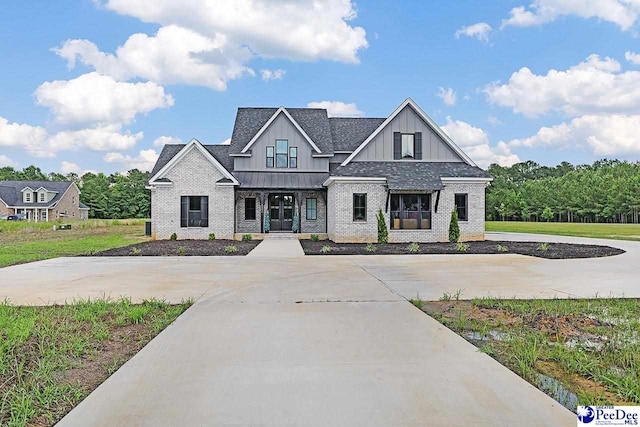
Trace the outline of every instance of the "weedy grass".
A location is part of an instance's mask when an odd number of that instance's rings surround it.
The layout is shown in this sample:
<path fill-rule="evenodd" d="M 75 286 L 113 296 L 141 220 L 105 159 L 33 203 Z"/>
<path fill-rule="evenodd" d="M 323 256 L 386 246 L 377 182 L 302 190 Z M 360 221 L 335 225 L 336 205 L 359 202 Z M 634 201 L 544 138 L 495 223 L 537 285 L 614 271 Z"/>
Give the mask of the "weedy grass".
<path fill-rule="evenodd" d="M 576 410 L 575 405 L 640 405 L 640 301 L 636 299 L 603 299 L 505 300 L 488 298 L 453 302 L 453 296 L 446 294 L 441 302 L 425 303 L 424 310 L 445 325 L 471 341 L 482 351 L 492 356 L 534 385 L 541 386 L 541 376 L 554 378 L 576 398 L 569 403 L 561 402 L 572 410 Z M 442 304 L 448 305 L 444 311 Z"/>
<path fill-rule="evenodd" d="M 157 334 L 173 321 L 191 305 L 193 301 L 186 301 L 181 304 L 171 305 L 159 300 L 149 300 L 135 305 L 128 298 L 115 301 L 100 299 L 89 301 L 80 301 L 64 306 L 32 307 L 14 306 L 6 302 L 0 304 L 0 329 L 2 336 L 0 343 L 0 425 L 13 427 L 29 425 L 53 425 Z"/>
<path fill-rule="evenodd" d="M 486 221 L 486 231 L 491 232 L 515 232 L 541 234 L 559 235 L 585 237 L 626 240 L 640 240 L 640 224 L 618 224 L 596 223 L 570 223 L 536 222 L 500 221 Z"/>

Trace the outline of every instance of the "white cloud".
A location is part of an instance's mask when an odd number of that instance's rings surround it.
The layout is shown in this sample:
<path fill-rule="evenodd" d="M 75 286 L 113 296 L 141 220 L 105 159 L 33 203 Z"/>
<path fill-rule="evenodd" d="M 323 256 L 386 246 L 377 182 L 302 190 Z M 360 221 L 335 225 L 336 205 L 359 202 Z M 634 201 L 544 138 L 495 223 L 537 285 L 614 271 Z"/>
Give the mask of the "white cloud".
<path fill-rule="evenodd" d="M 260 71 L 262 78 L 262 80 L 266 81 L 273 80 L 281 80 L 284 76 L 286 74 L 286 70 L 280 69 L 271 70 L 267 69 L 263 69 Z"/>
<path fill-rule="evenodd" d="M 116 152 L 107 153 L 103 159 L 108 163 L 119 163 L 124 165 L 127 170 L 136 169 L 143 171 L 150 171 L 153 167 L 158 158 L 158 153 L 152 149 L 147 150 L 141 150 L 138 155 L 135 157 Z"/>
<path fill-rule="evenodd" d="M 455 91 L 451 88 L 447 88 L 439 87 L 437 95 L 439 97 L 443 100 L 444 104 L 448 106 L 453 106 L 456 104 L 457 100 L 457 96 Z"/>
<path fill-rule="evenodd" d="M 144 114 L 159 108 L 164 108 L 172 106 L 174 101 L 170 95 L 166 95 L 163 88 L 151 82 L 141 83 L 132 83 L 118 82 L 111 77 L 92 72 L 68 81 L 56 81 L 43 83 L 35 92 L 36 99 L 39 104 L 50 108 L 56 121 L 65 124 L 126 124 L 132 122 L 137 114 Z"/>
<path fill-rule="evenodd" d="M 73 173 L 81 177 L 87 173 L 98 173 L 93 170 L 87 170 L 82 168 L 75 163 L 66 161 L 62 161 L 60 169 L 60 173 L 64 175 L 69 175 L 67 174 Z"/>
<path fill-rule="evenodd" d="M 640 71 L 631 71 L 621 72 L 620 62 L 608 57 L 602 59 L 597 55 L 590 55 L 585 61 L 566 70 L 559 71 L 552 69 L 545 75 L 537 75 L 525 67 L 513 73 L 506 84 L 492 83 L 483 89 L 490 103 L 512 108 L 514 112 L 521 113 L 530 117 L 535 117 L 550 111 L 559 111 L 568 116 L 576 116 L 593 113 L 627 113 L 640 111 Z"/>
<path fill-rule="evenodd" d="M 231 141 L 231 138 L 228 138 L 223 141 L 219 143 L 221 144 L 219 145 L 230 145 Z"/>
<path fill-rule="evenodd" d="M 495 146 L 491 146 L 489 142 L 489 138 L 485 131 L 480 128 L 475 127 L 463 121 L 458 120 L 454 121 L 449 117 L 447 117 L 447 123 L 441 127 L 458 146 L 481 167 L 485 168 L 494 163 L 504 166 L 510 166 L 521 161 L 519 157 L 511 151 L 510 147 L 502 141 Z"/>
<path fill-rule="evenodd" d="M 17 165 L 18 164 L 5 155 L 0 155 L 0 167 L 7 167 L 5 166 L 16 167 Z"/>
<path fill-rule="evenodd" d="M 230 45 L 223 34 L 216 33 L 209 38 L 190 30 L 173 25 L 159 28 L 155 36 L 150 36 L 140 33 L 131 35 L 124 45 L 119 47 L 114 55 L 101 52 L 94 43 L 87 40 L 68 40 L 61 47 L 54 49 L 57 54 L 67 60 L 69 68 L 73 68 L 78 60 L 87 65 L 94 68 L 97 72 L 111 76 L 118 80 L 126 80 L 138 77 L 160 84 L 184 84 L 205 86 L 218 90 L 226 90 L 227 81 L 237 79 L 246 74 L 254 75 L 254 71 L 243 64 L 252 58 L 252 53 L 246 47 Z"/>
<path fill-rule="evenodd" d="M 511 147 L 552 147 L 564 149 L 582 148 L 598 156 L 619 156 L 632 155 L 636 156 L 640 154 L 640 141 L 637 137 L 640 133 L 640 115 L 625 115 L 615 114 L 613 115 L 587 115 L 550 127 L 543 127 L 533 136 L 526 138 L 512 140 L 507 143 Z"/>
<path fill-rule="evenodd" d="M 308 108 L 317 108 L 326 109 L 328 116 L 333 117 L 358 117 L 363 115 L 364 113 L 358 109 L 355 103 L 346 103 L 338 101 L 317 101 L 315 102 L 309 102 L 307 105 Z"/>
<path fill-rule="evenodd" d="M 137 142 L 143 138 L 143 131 L 133 134 L 128 131 L 123 134 L 118 126 L 106 126 L 104 127 L 91 128 L 72 131 L 61 131 L 51 137 L 48 141 L 49 146 L 53 151 L 70 150 L 74 151 L 84 149 L 96 151 L 129 150 L 135 146 Z"/>
<path fill-rule="evenodd" d="M 7 119 L 0 117 L 0 146 L 20 148 L 25 150 L 37 157 L 54 157 L 53 153 L 50 153 L 46 145 L 47 133 L 44 128 L 37 126 L 32 126 L 27 124 L 9 123 Z"/>
<path fill-rule="evenodd" d="M 503 122 L 498 118 L 494 116 L 488 116 L 487 120 L 490 125 L 497 126 L 503 124 Z"/>
<path fill-rule="evenodd" d="M 168 136 L 160 136 L 153 141 L 153 145 L 157 147 L 162 147 L 167 144 L 181 144 L 183 143 L 181 139 L 176 137 Z"/>
<path fill-rule="evenodd" d="M 458 39 L 463 36 L 474 38 L 478 40 L 483 43 L 488 43 L 489 39 L 489 34 L 492 30 L 492 27 L 488 24 L 484 22 L 480 22 L 475 24 L 467 26 L 462 27 L 456 31 L 455 36 Z"/>
<path fill-rule="evenodd" d="M 522 6 L 513 8 L 510 12 L 510 17 L 502 21 L 501 29 L 507 26 L 526 27 L 537 26 L 554 21 L 563 16 L 575 16 L 586 19 L 595 18 L 615 24 L 623 31 L 629 30 L 640 16 L 640 3 L 636 0 L 534 0 L 528 7 Z"/>
<path fill-rule="evenodd" d="M 625 54 L 625 58 L 627 61 L 636 65 L 640 65 L 640 54 L 634 52 L 626 51 Z"/>
<path fill-rule="evenodd" d="M 146 0 L 107 0 L 104 4 L 106 8 L 121 14 L 135 17 L 145 22 L 157 23 L 163 26 L 173 25 L 189 29 L 211 39 L 221 36 L 228 42 L 227 46 L 246 46 L 258 55 L 267 58 L 281 58 L 310 61 L 323 59 L 354 63 L 358 63 L 357 53 L 368 46 L 365 30 L 360 27 L 354 27 L 348 24 L 358 15 L 350 0 L 307 0 L 303 1 L 239 0 L 232 1 L 194 0 L 186 2 L 176 2 L 172 0 L 158 0 L 150 3 Z"/>

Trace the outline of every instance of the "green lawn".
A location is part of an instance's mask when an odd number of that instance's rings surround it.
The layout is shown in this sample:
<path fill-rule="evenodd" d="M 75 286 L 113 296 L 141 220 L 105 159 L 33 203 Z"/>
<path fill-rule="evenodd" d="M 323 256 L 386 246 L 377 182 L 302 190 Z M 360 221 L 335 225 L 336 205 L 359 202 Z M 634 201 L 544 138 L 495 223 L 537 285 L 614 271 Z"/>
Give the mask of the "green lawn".
<path fill-rule="evenodd" d="M 508 221 L 486 221 L 486 232 L 512 232 L 542 234 L 560 235 L 599 238 L 640 241 L 640 224 L 616 224 L 582 223 L 524 222 Z"/>
<path fill-rule="evenodd" d="M 52 230 L 54 223 L 41 223 L 0 221 L 0 267 L 63 256 L 69 256 L 80 255 L 141 242 L 149 239 L 144 234 L 144 219 L 134 220 L 91 220 L 80 222 L 72 222 L 72 229 L 56 231 Z"/>
<path fill-rule="evenodd" d="M 482 351 L 488 354 L 575 412 L 577 405 L 640 405 L 640 301 L 636 299 L 556 300 L 516 300 L 478 299 L 471 301 L 457 301 L 450 296 L 446 296 L 439 302 L 413 301 L 415 305 L 474 344 Z"/>
<path fill-rule="evenodd" d="M 53 425 L 190 306 L 190 301 L 173 306 L 157 300 L 146 301 L 141 304 L 133 304 L 127 298 L 116 301 L 101 300 L 78 302 L 67 306 L 21 307 L 0 303 L 0 425 L 9 427 L 28 426 L 49 426 Z"/>

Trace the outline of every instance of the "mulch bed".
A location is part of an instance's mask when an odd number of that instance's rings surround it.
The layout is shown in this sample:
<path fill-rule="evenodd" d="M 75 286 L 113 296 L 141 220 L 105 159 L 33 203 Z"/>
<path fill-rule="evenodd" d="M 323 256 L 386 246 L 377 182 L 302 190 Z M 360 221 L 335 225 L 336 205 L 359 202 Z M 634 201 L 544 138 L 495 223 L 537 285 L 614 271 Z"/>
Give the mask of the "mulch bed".
<path fill-rule="evenodd" d="M 540 250 L 541 242 L 484 241 L 474 242 L 467 242 L 469 248 L 465 251 L 458 251 L 456 244 L 448 243 L 421 243 L 417 252 L 409 252 L 409 244 L 403 243 L 376 244 L 376 252 L 370 252 L 366 250 L 367 244 L 359 243 L 342 243 L 338 244 L 331 241 L 318 241 L 302 240 L 301 244 L 306 255 L 377 255 L 446 254 L 450 255 L 459 254 L 517 254 L 549 259 L 564 259 L 604 257 L 622 254 L 624 250 L 608 246 L 559 243 L 547 243 L 547 250 Z M 325 246 L 330 246 L 332 251 L 323 253 L 321 249 Z M 498 245 L 505 247 L 507 252 L 498 251 Z"/>
<path fill-rule="evenodd" d="M 259 241 L 249 241 L 249 242 L 229 240 L 155 240 L 103 251 L 93 254 L 93 256 L 220 256 L 245 255 L 258 245 Z M 224 249 L 229 246 L 236 246 L 237 252 L 228 252 Z"/>

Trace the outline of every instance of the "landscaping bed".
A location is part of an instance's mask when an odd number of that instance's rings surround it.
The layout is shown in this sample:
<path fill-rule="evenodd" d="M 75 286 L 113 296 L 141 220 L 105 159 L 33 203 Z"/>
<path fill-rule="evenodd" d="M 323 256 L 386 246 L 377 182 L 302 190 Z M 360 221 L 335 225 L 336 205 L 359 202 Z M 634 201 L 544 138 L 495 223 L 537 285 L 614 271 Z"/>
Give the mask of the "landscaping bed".
<path fill-rule="evenodd" d="M 550 259 L 588 258 L 612 256 L 621 254 L 626 251 L 608 246 L 559 243 L 529 242 L 495 241 L 488 241 L 470 242 L 457 244 L 453 243 L 424 243 L 416 244 L 398 243 L 376 244 L 352 243 L 335 243 L 331 241 L 318 241 L 302 240 L 301 244 L 306 255 L 390 255 L 413 254 L 499 254 L 512 253 Z"/>
<path fill-rule="evenodd" d="M 237 255 L 246 255 L 259 244 L 259 241 L 246 241 L 224 240 L 156 240 L 107 250 L 95 253 L 90 255 L 97 256 L 214 256 Z"/>
<path fill-rule="evenodd" d="M 471 301 L 455 301 L 451 295 L 445 295 L 441 301 L 431 302 L 411 300 L 417 307 L 454 331 L 492 357 L 575 412 L 577 405 L 640 405 L 640 301 L 636 299 L 559 300 L 516 300 L 478 299 Z"/>
<path fill-rule="evenodd" d="M 174 305 L 155 300 L 146 301 L 141 304 L 133 304 L 127 298 L 116 301 L 103 300 L 80 302 L 64 306 L 28 307 L 13 306 L 6 303 L 0 304 L 0 426 L 52 426 L 189 307 L 191 302 Z"/>

